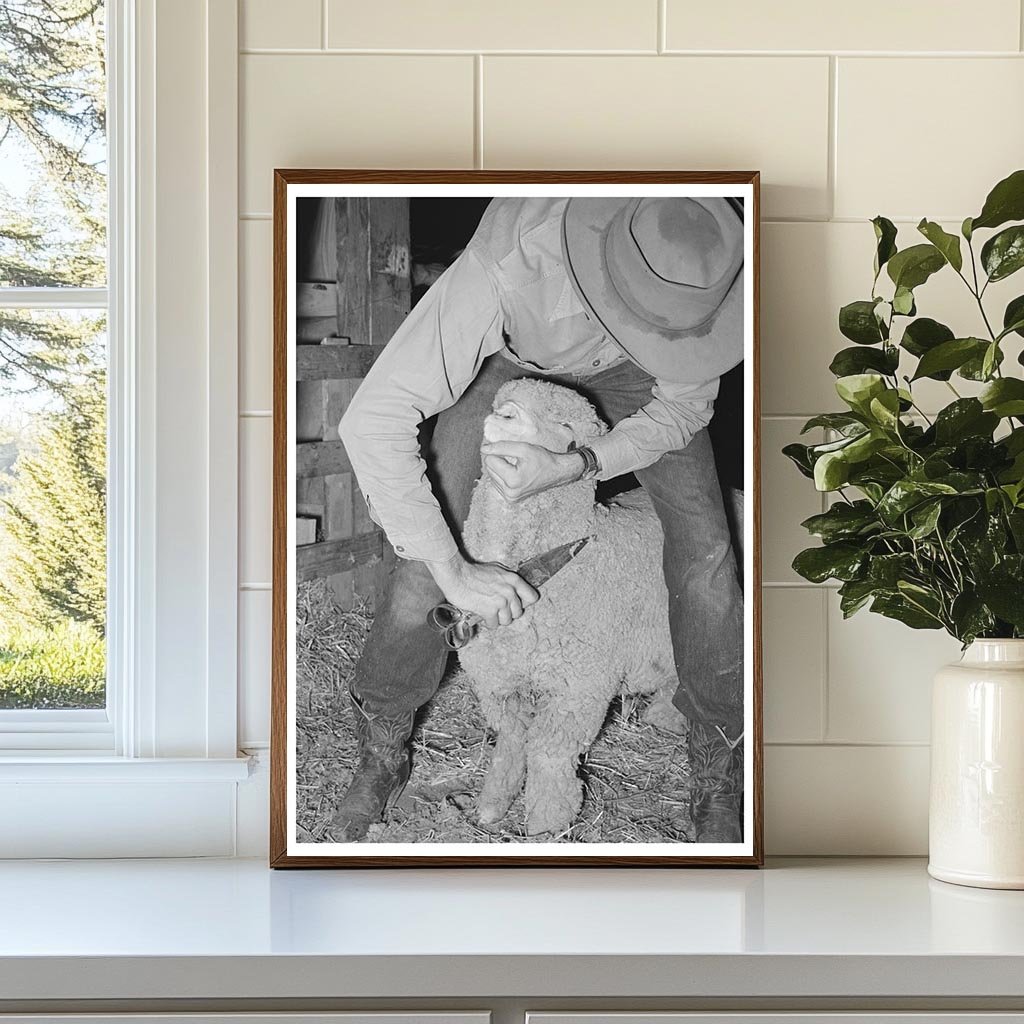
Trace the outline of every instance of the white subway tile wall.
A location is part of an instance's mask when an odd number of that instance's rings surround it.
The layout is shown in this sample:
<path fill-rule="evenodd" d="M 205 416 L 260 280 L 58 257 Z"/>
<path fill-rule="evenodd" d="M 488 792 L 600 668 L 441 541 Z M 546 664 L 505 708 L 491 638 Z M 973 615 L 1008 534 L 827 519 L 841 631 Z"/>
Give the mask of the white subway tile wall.
<path fill-rule="evenodd" d="M 482 89 L 482 145 L 484 167 L 533 168 L 584 167 L 595 168 L 762 169 L 762 199 L 767 217 L 824 217 L 828 211 L 828 59 L 824 57 L 766 58 L 762 57 L 580 56 L 500 57 L 483 58 Z"/>
<path fill-rule="evenodd" d="M 843 342 L 835 327 L 839 305 L 869 293 L 873 235 L 866 219 L 880 212 L 897 219 L 905 239 L 923 215 L 955 224 L 974 212 L 992 182 L 1024 162 L 1024 79 L 1020 0 L 980 0 L 972 4 L 865 0 L 854 9 L 799 0 L 759 7 L 740 0 L 572 0 L 556 5 L 530 0 L 514 5 L 441 0 L 426 10 L 413 0 L 294 0 L 241 0 L 241 450 L 240 735 L 254 748 L 268 741 L 270 524 L 271 180 L 274 166 L 760 169 L 763 183 L 762 344 L 763 546 L 767 849 L 773 854 L 922 854 L 927 846 L 928 688 L 933 669 L 958 655 L 954 641 L 864 614 L 843 622 L 834 589 L 808 586 L 789 567 L 793 556 L 808 541 L 798 522 L 823 508 L 821 498 L 779 453 L 812 412 L 835 407 L 827 364 Z M 938 275 L 918 292 L 920 311 L 976 334 L 977 312 L 955 277 Z M 945 403 L 947 390 L 941 386 L 923 394 L 926 411 Z"/>

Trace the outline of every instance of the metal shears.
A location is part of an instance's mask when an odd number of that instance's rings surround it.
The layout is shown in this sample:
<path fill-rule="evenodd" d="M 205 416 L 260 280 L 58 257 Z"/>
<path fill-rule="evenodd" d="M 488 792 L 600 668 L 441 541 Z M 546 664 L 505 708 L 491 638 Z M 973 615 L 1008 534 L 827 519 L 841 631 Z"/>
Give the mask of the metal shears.
<path fill-rule="evenodd" d="M 482 620 L 478 615 L 460 609 L 448 602 L 442 602 L 431 609 L 427 616 L 427 622 L 433 629 L 442 634 L 447 647 L 452 650 L 460 650 L 474 637 Z M 591 538 L 584 537 L 561 545 L 548 551 L 524 560 L 514 571 L 529 584 L 538 590 L 579 554 Z"/>

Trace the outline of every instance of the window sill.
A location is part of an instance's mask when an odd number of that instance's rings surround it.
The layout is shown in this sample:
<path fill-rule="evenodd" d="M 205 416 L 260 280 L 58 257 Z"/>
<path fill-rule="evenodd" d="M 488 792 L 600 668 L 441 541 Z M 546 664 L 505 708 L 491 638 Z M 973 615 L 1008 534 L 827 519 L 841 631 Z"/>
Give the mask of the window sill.
<path fill-rule="evenodd" d="M 240 791 L 249 791 L 250 760 L 244 757 L 210 758 L 175 757 L 157 758 L 129 758 L 72 751 L 63 754 L 9 753 L 0 758 L 0 859 L 70 859 L 125 857 L 219 857 L 235 855 L 238 848 L 236 826 Z"/>
<path fill-rule="evenodd" d="M 64 753 L 17 753 L 0 755 L 0 784 L 10 782 L 161 782 L 238 782 L 246 780 L 250 773 L 251 759 L 247 757 L 225 758 L 133 758 L 89 754 L 77 750 Z"/>

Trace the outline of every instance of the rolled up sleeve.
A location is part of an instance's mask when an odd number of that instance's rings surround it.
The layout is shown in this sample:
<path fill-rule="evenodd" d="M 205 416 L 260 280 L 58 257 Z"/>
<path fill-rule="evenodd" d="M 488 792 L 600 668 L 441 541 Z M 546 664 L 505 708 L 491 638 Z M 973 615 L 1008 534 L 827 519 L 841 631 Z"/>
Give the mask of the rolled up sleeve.
<path fill-rule="evenodd" d="M 492 276 L 479 255 L 471 247 L 440 277 L 393 336 L 358 389 L 340 423 L 339 432 L 373 520 L 381 526 L 401 558 L 441 562 L 459 550 L 428 481 L 417 432 L 422 421 L 455 404 L 477 374 L 484 359 L 502 347 L 502 313 Z"/>
<path fill-rule="evenodd" d="M 667 452 L 684 448 L 700 430 L 707 426 L 713 416 L 714 401 L 718 394 L 719 380 L 715 380 L 697 384 L 679 384 L 657 380 L 652 390 L 652 400 L 634 414 L 622 420 L 609 432 L 590 443 L 600 462 L 599 480 L 607 480 L 650 466 Z"/>

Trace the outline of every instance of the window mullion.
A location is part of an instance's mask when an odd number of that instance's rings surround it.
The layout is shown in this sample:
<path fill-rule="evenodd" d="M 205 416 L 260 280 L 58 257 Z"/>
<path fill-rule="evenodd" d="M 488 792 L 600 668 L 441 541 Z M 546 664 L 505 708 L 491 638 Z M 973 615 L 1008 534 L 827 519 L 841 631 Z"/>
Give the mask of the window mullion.
<path fill-rule="evenodd" d="M 108 304 L 108 291 L 107 287 L 97 288 L 55 287 L 26 288 L 0 287 L 0 308 L 35 309 L 106 309 Z"/>

